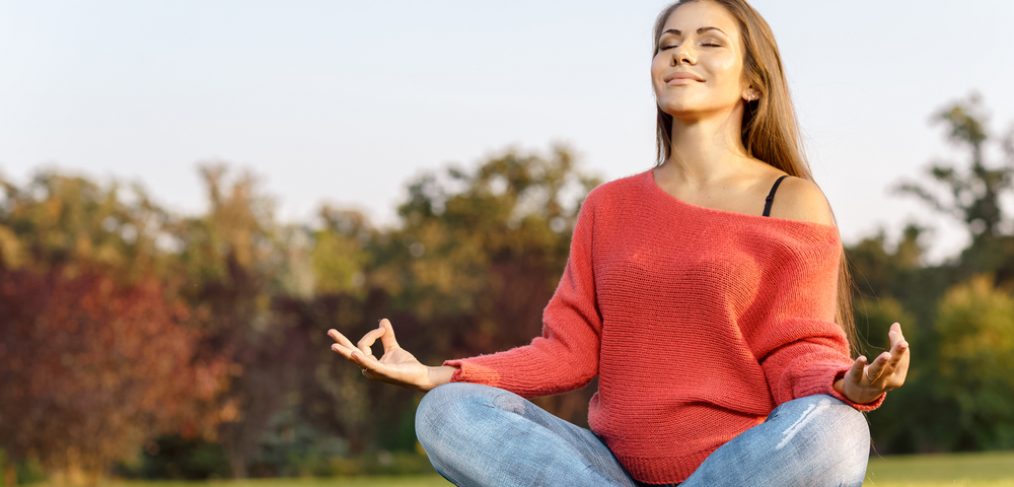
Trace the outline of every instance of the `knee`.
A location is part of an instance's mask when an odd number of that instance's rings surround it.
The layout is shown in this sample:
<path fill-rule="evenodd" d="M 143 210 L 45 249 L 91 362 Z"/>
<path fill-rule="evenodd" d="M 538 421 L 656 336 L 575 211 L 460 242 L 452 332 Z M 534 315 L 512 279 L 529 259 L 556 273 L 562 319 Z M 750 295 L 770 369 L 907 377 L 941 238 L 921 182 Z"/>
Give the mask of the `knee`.
<path fill-rule="evenodd" d="M 467 420 L 468 410 L 487 401 L 486 396 L 492 393 L 492 388 L 478 384 L 463 382 L 452 382 L 440 385 L 426 392 L 420 401 L 415 414 L 415 430 L 420 442 L 425 445 L 426 441 L 441 431 L 445 431 L 457 421 Z"/>
<path fill-rule="evenodd" d="M 827 394 L 815 394 L 795 399 L 791 410 L 796 419 L 785 433 L 791 433 L 795 430 L 806 431 L 805 436 L 826 450 L 862 450 L 867 454 L 870 441 L 870 432 L 868 422 L 864 414 L 835 397 Z"/>
<path fill-rule="evenodd" d="M 866 415 L 831 395 L 825 394 L 810 395 L 803 401 L 804 407 L 794 425 L 803 437 L 802 441 L 806 450 L 816 462 L 830 469 L 827 473 L 847 485 L 860 485 L 865 474 L 868 460 L 871 439 L 869 426 Z"/>
<path fill-rule="evenodd" d="M 828 429 L 836 439 L 828 440 L 835 442 L 844 450 L 843 454 L 854 452 L 865 461 L 868 457 L 871 440 L 871 434 L 868 419 L 863 413 L 835 397 L 827 394 L 819 394 L 822 400 L 830 401 L 830 409 L 834 412 L 831 416 L 832 421 Z"/>

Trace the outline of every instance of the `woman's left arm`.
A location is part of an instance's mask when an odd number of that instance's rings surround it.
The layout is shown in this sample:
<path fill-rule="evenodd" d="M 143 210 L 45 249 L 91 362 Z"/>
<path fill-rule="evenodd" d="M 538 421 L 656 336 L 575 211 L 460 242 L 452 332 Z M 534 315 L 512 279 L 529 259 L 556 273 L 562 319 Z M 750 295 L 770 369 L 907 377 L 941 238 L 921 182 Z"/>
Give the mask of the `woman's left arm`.
<path fill-rule="evenodd" d="M 888 333 L 890 341 L 890 350 L 879 354 L 872 364 L 867 365 L 867 358 L 863 355 L 858 357 L 843 377 L 834 382 L 833 388 L 851 400 L 860 403 L 870 402 L 879 397 L 882 393 L 899 388 L 903 385 L 907 374 L 910 358 L 910 352 L 908 343 L 903 336 L 900 323 L 896 322 L 891 325 Z"/>

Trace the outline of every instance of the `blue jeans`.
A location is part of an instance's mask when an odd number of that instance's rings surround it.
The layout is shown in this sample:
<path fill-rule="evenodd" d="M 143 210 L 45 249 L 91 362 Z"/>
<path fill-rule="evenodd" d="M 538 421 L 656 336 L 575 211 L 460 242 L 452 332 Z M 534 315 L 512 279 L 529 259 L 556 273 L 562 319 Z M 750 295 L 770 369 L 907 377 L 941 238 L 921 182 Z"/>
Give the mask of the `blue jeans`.
<path fill-rule="evenodd" d="M 507 390 L 474 383 L 453 382 L 438 386 L 425 393 L 416 411 L 415 426 L 417 437 L 437 472 L 456 486 L 613 486 L 680 485 L 684 487 L 724 486 L 861 486 L 864 479 L 869 455 L 870 434 L 866 415 L 830 395 L 816 394 L 785 402 L 774 409 L 765 421 L 743 432 L 718 448 L 683 482 L 676 484 L 645 484 L 632 479 L 600 438 L 593 432 L 557 417 L 524 398 Z"/>

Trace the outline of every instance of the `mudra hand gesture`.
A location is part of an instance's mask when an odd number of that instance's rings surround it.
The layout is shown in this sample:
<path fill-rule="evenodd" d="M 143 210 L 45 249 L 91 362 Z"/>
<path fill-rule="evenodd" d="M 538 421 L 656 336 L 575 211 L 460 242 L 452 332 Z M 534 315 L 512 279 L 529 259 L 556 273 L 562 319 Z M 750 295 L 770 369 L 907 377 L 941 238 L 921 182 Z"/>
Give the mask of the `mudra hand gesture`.
<path fill-rule="evenodd" d="M 396 340 L 394 330 L 389 320 L 381 319 L 378 327 L 365 334 L 356 345 L 335 329 L 329 329 L 327 333 L 336 343 L 331 345 L 332 350 L 359 366 L 366 377 L 370 379 L 405 386 L 424 391 L 431 388 L 430 368 L 420 362 L 410 353 L 400 347 Z M 372 353 L 371 347 L 379 337 L 381 339 L 385 353 L 378 359 Z"/>
<path fill-rule="evenodd" d="M 884 392 L 893 390 L 902 386 L 907 374 L 910 358 L 909 346 L 902 333 L 900 323 L 896 322 L 891 325 L 888 333 L 890 341 L 889 351 L 885 351 L 876 357 L 872 364 L 867 365 L 867 358 L 862 355 L 858 357 L 842 379 L 835 383 L 835 388 L 844 395 L 856 403 L 865 403 L 872 402 Z"/>

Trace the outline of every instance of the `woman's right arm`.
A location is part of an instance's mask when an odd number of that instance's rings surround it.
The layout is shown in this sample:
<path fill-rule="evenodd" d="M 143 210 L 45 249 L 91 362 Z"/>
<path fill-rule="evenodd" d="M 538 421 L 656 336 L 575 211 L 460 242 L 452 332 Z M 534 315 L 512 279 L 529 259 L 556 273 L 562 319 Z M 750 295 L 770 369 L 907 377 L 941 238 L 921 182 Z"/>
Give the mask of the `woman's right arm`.
<path fill-rule="evenodd" d="M 495 353 L 445 360 L 440 364 L 460 368 L 452 372 L 451 381 L 478 383 L 505 389 L 526 398 L 531 398 L 562 393 L 577 389 L 589 383 L 598 373 L 602 320 L 597 301 L 593 271 L 593 240 L 596 210 L 599 191 L 593 189 L 581 204 L 571 238 L 567 262 L 556 289 L 543 311 L 542 317 L 543 331 L 528 344 Z"/>

